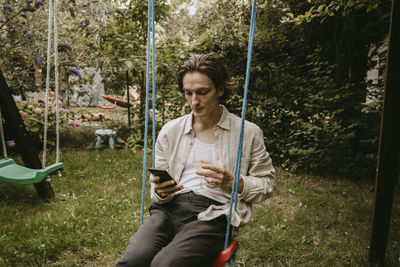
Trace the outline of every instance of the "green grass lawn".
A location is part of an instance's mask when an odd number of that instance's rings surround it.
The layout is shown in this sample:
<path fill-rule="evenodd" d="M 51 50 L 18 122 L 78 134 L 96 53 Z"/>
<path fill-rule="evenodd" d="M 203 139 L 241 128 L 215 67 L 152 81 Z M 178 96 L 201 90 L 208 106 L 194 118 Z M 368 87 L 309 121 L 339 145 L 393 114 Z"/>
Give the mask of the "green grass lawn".
<path fill-rule="evenodd" d="M 140 224 L 140 214 L 142 155 L 126 150 L 114 151 L 91 151 L 63 152 L 62 159 L 66 167 L 62 177 L 52 176 L 52 185 L 57 198 L 51 203 L 40 202 L 33 186 L 17 186 L 0 183 L 0 266 L 113 266 L 127 245 L 130 236 L 134 234 Z M 366 266 L 370 236 L 374 187 L 373 181 L 352 181 L 305 175 L 294 175 L 278 169 L 277 176 L 277 190 L 272 198 L 254 207 L 254 218 L 250 224 L 241 229 L 239 237 L 240 247 L 236 260 L 235 266 Z M 397 188 L 387 253 L 387 266 L 400 266 L 400 194 Z"/>

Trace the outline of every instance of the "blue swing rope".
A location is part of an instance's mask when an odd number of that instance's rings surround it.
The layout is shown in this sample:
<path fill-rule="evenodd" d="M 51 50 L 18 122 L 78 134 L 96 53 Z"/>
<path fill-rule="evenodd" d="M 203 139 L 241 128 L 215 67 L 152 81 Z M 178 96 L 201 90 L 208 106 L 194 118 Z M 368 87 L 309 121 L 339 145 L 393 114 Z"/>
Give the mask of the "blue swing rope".
<path fill-rule="evenodd" d="M 148 127 L 149 113 L 149 94 L 150 72 L 150 49 L 151 37 L 150 33 L 152 29 L 152 33 L 153 41 L 152 66 L 153 76 L 152 82 L 153 94 L 153 152 L 153 168 L 155 164 L 155 116 L 155 67 L 154 60 L 155 56 L 154 31 L 154 0 L 148 0 L 148 10 L 147 45 L 147 53 L 146 76 L 146 86 L 145 123 L 144 144 L 143 161 L 142 184 L 142 189 L 141 212 L 140 225 L 143 225 L 144 216 L 145 192 L 146 180 L 147 158 Z"/>
<path fill-rule="evenodd" d="M 156 98 L 155 77 L 155 21 L 154 0 L 150 0 L 152 1 L 152 54 L 152 168 L 156 167 L 155 166 L 155 153 L 156 133 L 156 127 L 155 123 L 156 117 Z"/>
<path fill-rule="evenodd" d="M 255 30 L 256 18 L 256 0 L 253 0 L 252 6 L 250 27 L 248 48 L 247 63 L 245 84 L 243 101 L 241 119 L 241 123 L 239 139 L 238 143 L 237 154 L 234 173 L 234 180 L 232 186 L 231 198 L 228 217 L 227 222 L 226 234 L 225 239 L 224 249 L 228 247 L 230 232 L 230 228 L 232 213 L 233 203 L 235 203 L 235 210 L 237 209 L 238 191 L 239 182 L 240 174 L 240 169 L 242 153 L 242 148 L 244 128 L 246 111 L 248 90 L 250 73 L 252 53 L 253 43 Z M 229 262 L 232 266 L 233 261 Z"/>

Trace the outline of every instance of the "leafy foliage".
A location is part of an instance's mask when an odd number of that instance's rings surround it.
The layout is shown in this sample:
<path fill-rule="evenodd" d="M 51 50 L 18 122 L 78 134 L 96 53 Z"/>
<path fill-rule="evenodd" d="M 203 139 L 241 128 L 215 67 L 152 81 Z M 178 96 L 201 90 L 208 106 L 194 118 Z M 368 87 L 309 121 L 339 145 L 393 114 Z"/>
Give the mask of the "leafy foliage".
<path fill-rule="evenodd" d="M 390 10 L 390 1 L 363 0 L 271 1 L 262 0 L 258 2 L 257 22 L 250 82 L 250 91 L 253 98 L 249 100 L 247 118 L 257 123 L 264 131 L 265 140 L 275 162 L 292 171 L 299 170 L 324 174 L 363 176 L 374 174 L 382 97 L 385 60 L 385 46 Z M 156 82 L 157 94 L 156 109 L 162 123 L 187 112 L 184 100 L 176 90 L 175 77 L 176 66 L 191 53 L 209 53 L 221 56 L 243 89 L 250 15 L 250 1 L 213 0 L 201 1 L 174 0 L 170 1 L 156 1 Z M 60 76 L 66 78 L 68 68 L 93 67 L 101 70 L 107 93 L 124 94 L 127 70 L 132 84 L 137 85 L 142 100 L 139 108 L 133 112 L 138 122 L 137 129 L 142 129 L 144 114 L 147 26 L 147 0 L 117 1 L 102 0 L 94 2 L 79 1 L 69 1 L 60 7 L 59 20 L 63 22 L 60 32 L 60 60 L 63 66 Z M 0 37 L 4 46 L 0 47 L 2 65 L 15 93 L 25 90 L 35 90 L 42 87 L 41 78 L 45 70 L 39 67 L 36 58 L 44 55 L 46 43 L 45 29 L 47 13 L 47 6 L 22 3 L 6 0 L 0 12 Z M 237 95 L 226 104 L 231 110 L 240 115 L 242 88 Z M 372 82 L 365 79 L 367 71 L 375 67 L 380 75 Z M 136 144 L 144 134 L 136 134 L 129 143 Z"/>
<path fill-rule="evenodd" d="M 250 99 L 247 117 L 262 127 L 268 149 L 271 153 L 275 162 L 292 171 L 300 170 L 322 174 L 331 174 L 353 176 L 373 175 L 375 169 L 382 87 L 382 75 L 376 84 L 367 83 L 365 79 L 367 71 L 374 65 L 372 61 L 377 58 L 381 65 L 386 61 L 381 48 L 386 38 L 390 8 L 387 2 L 381 3 L 379 10 L 375 5 L 376 1 L 322 1 L 310 3 L 301 1 L 260 1 L 253 54 L 250 91 L 254 99 Z M 211 52 L 222 56 L 243 89 L 247 46 L 247 41 L 250 12 L 250 5 L 239 1 L 212 1 L 205 11 L 200 9 L 205 15 L 198 20 L 194 17 L 197 26 L 189 26 L 189 34 L 195 52 Z M 240 96 L 227 103 L 230 109 L 240 114 Z M 300 22 L 300 15 L 308 12 L 314 6 L 311 19 L 304 19 L 307 23 L 293 23 L 289 21 Z M 325 8 L 318 8 L 317 3 Z M 372 103 L 370 99 L 374 95 Z M 243 94 L 241 89 L 239 95 Z"/>

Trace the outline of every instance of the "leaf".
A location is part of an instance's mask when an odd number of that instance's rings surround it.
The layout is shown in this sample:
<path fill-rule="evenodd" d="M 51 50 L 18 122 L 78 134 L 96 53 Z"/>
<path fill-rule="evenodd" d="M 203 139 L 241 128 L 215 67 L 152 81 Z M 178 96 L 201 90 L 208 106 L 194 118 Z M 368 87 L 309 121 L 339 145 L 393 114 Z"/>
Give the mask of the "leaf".
<path fill-rule="evenodd" d="M 366 5 L 362 3 L 359 4 L 356 6 L 356 9 L 360 9 L 364 7 Z"/>
<path fill-rule="evenodd" d="M 294 14 L 292 13 L 287 13 L 288 16 L 293 19 L 294 18 Z"/>
<path fill-rule="evenodd" d="M 378 7 L 378 3 L 376 3 L 373 5 L 368 6 L 367 10 L 365 11 L 368 13 L 377 8 Z"/>

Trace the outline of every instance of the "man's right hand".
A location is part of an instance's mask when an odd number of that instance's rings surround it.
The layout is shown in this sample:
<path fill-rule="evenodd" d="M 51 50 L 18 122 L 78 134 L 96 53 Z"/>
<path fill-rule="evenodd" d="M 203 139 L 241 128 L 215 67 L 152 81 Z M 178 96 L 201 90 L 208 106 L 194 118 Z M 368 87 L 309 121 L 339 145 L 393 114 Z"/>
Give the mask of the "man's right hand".
<path fill-rule="evenodd" d="M 173 180 L 162 182 L 160 182 L 160 177 L 158 176 L 153 176 L 150 180 L 150 182 L 154 183 L 154 189 L 157 194 L 162 198 L 165 198 L 174 193 L 184 188 L 182 184 L 174 185 L 175 182 Z"/>

